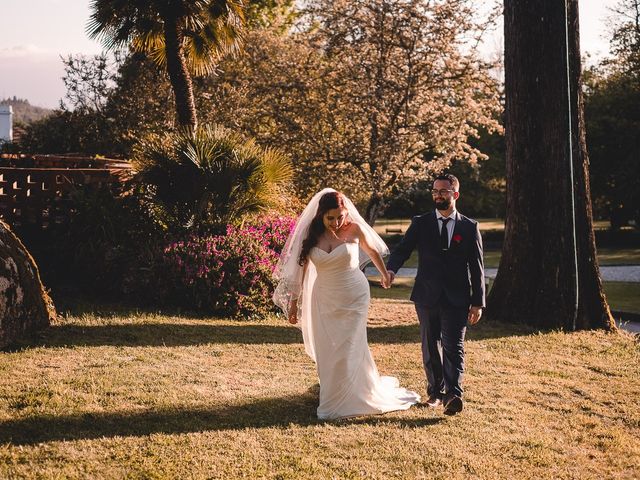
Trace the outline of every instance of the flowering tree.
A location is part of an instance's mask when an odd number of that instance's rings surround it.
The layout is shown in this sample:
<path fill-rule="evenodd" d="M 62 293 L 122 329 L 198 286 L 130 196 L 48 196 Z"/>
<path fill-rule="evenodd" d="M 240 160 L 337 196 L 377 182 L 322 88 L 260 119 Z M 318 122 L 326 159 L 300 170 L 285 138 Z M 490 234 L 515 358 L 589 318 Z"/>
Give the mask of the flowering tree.
<path fill-rule="evenodd" d="M 488 65 L 478 60 L 472 46 L 487 23 L 478 21 L 468 0 L 445 0 L 435 3 L 422 0 L 316 0 L 307 3 L 308 9 L 302 13 L 298 34 L 285 36 L 257 30 L 246 37 L 246 55 L 238 62 L 221 64 L 222 75 L 209 84 L 210 98 L 217 118 L 224 123 L 242 127 L 259 141 L 282 148 L 294 157 L 298 186 L 305 195 L 323 186 L 332 186 L 346 191 L 359 202 L 366 204 L 366 218 L 372 224 L 394 185 L 401 188 L 449 165 L 452 159 L 465 159 L 473 163 L 485 156 L 469 144 L 468 139 L 476 135 L 480 127 L 492 130 L 500 128 L 495 119 L 500 108 L 495 81 L 488 74 Z"/>

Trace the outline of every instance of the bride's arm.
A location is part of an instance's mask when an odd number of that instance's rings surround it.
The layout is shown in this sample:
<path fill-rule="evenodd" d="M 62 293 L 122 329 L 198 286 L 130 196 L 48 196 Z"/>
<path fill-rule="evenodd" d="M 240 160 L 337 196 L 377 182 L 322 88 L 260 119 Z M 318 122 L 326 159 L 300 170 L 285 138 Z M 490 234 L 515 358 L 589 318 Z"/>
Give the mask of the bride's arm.
<path fill-rule="evenodd" d="M 360 245 L 360 246 L 371 259 L 373 263 L 382 276 L 382 284 L 383 288 L 389 288 L 391 285 L 391 279 L 381 255 L 367 240 L 366 236 L 358 224 L 353 223 L 353 226 L 356 230 Z"/>
<path fill-rule="evenodd" d="M 298 299 L 294 298 L 291 302 L 289 309 L 288 321 L 292 324 L 297 324 Z M 304 279 L 306 278 L 306 274 L 308 259 L 304 262 L 302 277 L 303 281 L 301 289 L 304 289 Z"/>

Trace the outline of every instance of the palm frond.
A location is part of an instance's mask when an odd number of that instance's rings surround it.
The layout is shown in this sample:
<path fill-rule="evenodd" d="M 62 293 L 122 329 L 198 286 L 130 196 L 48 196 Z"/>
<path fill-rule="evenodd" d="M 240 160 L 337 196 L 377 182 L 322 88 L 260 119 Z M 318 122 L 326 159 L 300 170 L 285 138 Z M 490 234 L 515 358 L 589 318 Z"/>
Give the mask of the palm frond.
<path fill-rule="evenodd" d="M 181 27 L 184 43 L 180 46 L 184 50 L 189 71 L 196 76 L 210 74 L 221 56 L 237 52 L 241 43 L 244 24 L 244 7 L 242 2 L 237 0 L 205 0 L 189 1 L 185 0 L 168 2 L 164 0 L 93 0 L 90 6 L 92 13 L 86 27 L 87 36 L 98 40 L 109 50 L 131 46 L 134 50 L 147 53 L 152 60 L 161 67 L 166 68 L 166 50 L 162 18 L 170 14 Z"/>
<path fill-rule="evenodd" d="M 212 226 L 239 221 L 245 216 L 280 206 L 285 201 L 282 192 L 292 177 L 292 167 L 286 156 L 274 149 L 264 149 L 251 140 L 244 140 L 236 133 L 215 125 L 208 125 L 191 132 L 181 132 L 148 138 L 135 149 L 133 163 L 137 173 L 136 180 L 147 186 L 148 198 L 165 222 L 169 219 L 175 223 L 173 228 L 206 229 Z"/>

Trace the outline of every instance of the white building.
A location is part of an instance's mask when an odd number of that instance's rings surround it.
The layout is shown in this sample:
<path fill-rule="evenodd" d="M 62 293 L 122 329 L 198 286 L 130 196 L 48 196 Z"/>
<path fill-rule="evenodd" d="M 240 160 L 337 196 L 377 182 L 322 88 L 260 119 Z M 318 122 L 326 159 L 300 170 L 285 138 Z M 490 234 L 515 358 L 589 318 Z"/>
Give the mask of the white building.
<path fill-rule="evenodd" d="M 12 106 L 0 105 L 0 143 L 13 141 L 12 116 L 13 115 Z"/>

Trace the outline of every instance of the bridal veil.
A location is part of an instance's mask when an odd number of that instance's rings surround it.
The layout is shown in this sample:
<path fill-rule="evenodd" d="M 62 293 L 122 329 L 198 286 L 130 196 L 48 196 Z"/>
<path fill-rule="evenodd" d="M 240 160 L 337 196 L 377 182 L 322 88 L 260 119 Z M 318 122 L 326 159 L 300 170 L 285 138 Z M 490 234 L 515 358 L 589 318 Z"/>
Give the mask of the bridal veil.
<path fill-rule="evenodd" d="M 318 274 L 312 262 L 307 260 L 306 273 L 303 266 L 299 265 L 298 261 L 302 248 L 303 241 L 307 238 L 311 223 L 317 212 L 320 199 L 325 193 L 337 191 L 331 188 L 325 188 L 314 195 L 297 220 L 294 228 L 286 242 L 273 275 L 278 283 L 273 296 L 274 303 L 282 309 L 288 318 L 293 300 L 297 300 L 297 315 L 298 321 L 297 325 L 302 331 L 306 353 L 315 361 L 316 360 L 313 335 L 311 327 L 311 293 Z M 390 252 L 382 239 L 359 213 L 351 200 L 344 196 L 344 202 L 348 213 L 347 220 L 358 224 L 363 232 L 368 243 L 384 257 Z M 358 252 L 361 270 L 370 260 L 369 256 L 360 248 Z"/>

